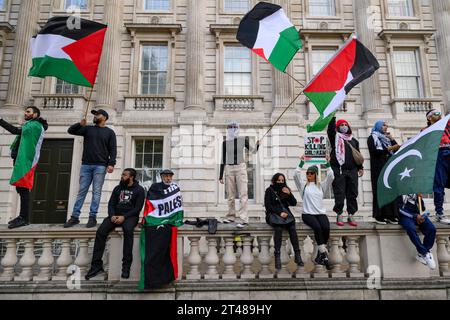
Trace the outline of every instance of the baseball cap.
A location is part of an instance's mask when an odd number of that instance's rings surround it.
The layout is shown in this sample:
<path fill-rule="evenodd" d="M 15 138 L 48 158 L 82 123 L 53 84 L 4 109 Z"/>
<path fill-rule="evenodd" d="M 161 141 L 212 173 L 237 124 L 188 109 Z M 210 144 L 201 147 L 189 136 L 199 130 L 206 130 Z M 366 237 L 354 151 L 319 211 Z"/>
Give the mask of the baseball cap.
<path fill-rule="evenodd" d="M 109 119 L 109 115 L 108 114 L 105 110 L 101 109 L 97 109 L 99 110 L 93 110 L 92 109 L 91 114 L 96 115 L 100 114 L 104 116 L 106 119 L 107 120 Z"/>

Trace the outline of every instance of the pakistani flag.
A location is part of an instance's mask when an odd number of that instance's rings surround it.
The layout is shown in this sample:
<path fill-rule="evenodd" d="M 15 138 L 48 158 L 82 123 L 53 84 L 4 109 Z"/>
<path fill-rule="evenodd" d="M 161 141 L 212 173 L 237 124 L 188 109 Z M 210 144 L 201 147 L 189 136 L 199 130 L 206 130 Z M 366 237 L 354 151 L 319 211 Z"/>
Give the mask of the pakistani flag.
<path fill-rule="evenodd" d="M 270 63 L 276 68 L 283 72 L 294 56 L 302 46 L 299 34 L 295 27 L 287 17 L 281 6 L 270 3 L 260 2 L 244 16 L 240 23 L 237 34 L 237 40 Z"/>
<path fill-rule="evenodd" d="M 29 72 L 29 76 L 41 77 L 52 76 L 67 82 L 78 85 L 89 87 L 93 87 L 96 78 L 104 41 L 107 26 L 96 22 L 74 17 L 53 17 L 47 21 L 45 25 L 36 36 L 31 39 L 32 63 L 32 67 Z"/>
<path fill-rule="evenodd" d="M 391 202 L 397 197 L 401 195 L 420 193 L 427 194 L 433 192 L 433 186 L 437 159 L 440 142 L 447 124 L 450 119 L 450 114 L 444 118 L 420 133 L 403 144 L 401 148 L 392 156 L 383 168 L 377 182 L 378 192 L 378 204 L 380 208 Z"/>
<path fill-rule="evenodd" d="M 30 190 L 33 188 L 35 171 L 40 157 L 40 152 L 44 137 L 45 130 L 42 124 L 39 121 L 33 120 L 31 121 L 27 121 L 22 127 L 22 131 L 21 135 L 16 137 L 16 138 L 10 148 L 13 149 L 17 143 L 20 143 L 12 174 L 10 181 L 10 184 L 17 187 L 22 187 Z"/>
<path fill-rule="evenodd" d="M 316 107 L 320 115 L 319 122 L 323 122 L 326 119 L 331 121 L 330 115 L 342 105 L 346 97 L 352 88 L 371 76 L 379 67 L 378 61 L 366 47 L 353 36 L 335 55 L 309 83 L 304 89 L 304 93 Z"/>

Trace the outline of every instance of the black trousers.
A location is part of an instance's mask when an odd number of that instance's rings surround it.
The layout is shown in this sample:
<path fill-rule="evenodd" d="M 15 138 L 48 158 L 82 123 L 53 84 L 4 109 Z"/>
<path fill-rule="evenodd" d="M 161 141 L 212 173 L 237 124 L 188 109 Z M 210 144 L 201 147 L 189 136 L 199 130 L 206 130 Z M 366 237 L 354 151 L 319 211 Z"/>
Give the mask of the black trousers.
<path fill-rule="evenodd" d="M 306 225 L 313 229 L 317 245 L 326 245 L 328 242 L 330 234 L 330 225 L 329 220 L 327 216 L 323 214 L 317 215 L 307 214 L 303 214 L 302 219 Z"/>
<path fill-rule="evenodd" d="M 111 222 L 111 217 L 106 217 L 98 229 L 96 233 L 96 237 L 94 245 L 92 262 L 92 266 L 102 266 L 103 264 L 102 257 L 105 249 L 107 237 L 118 225 Z M 133 254 L 132 254 L 134 238 L 134 230 L 138 222 L 139 217 L 131 217 L 126 219 L 121 226 L 124 234 L 123 249 L 123 254 L 122 267 L 131 267 Z"/>
<path fill-rule="evenodd" d="M 19 216 L 26 220 L 28 220 L 29 215 L 30 203 L 30 190 L 22 187 L 16 187 L 16 190 L 20 197 L 20 212 Z"/>
<path fill-rule="evenodd" d="M 352 170 L 342 170 L 342 174 L 338 168 L 333 168 L 335 178 L 332 184 L 335 200 L 335 205 L 333 211 L 339 214 L 343 214 L 344 203 L 347 199 L 347 212 L 351 215 L 355 214 L 358 210 L 357 198 L 358 194 L 358 171 L 356 168 Z"/>
<path fill-rule="evenodd" d="M 295 222 L 290 224 L 281 226 L 281 225 L 274 226 L 274 238 L 275 254 L 280 253 L 282 242 L 282 236 L 283 230 L 287 230 L 289 234 L 290 240 L 293 247 L 294 251 L 298 251 L 300 250 L 299 245 L 298 238 L 295 226 Z"/>

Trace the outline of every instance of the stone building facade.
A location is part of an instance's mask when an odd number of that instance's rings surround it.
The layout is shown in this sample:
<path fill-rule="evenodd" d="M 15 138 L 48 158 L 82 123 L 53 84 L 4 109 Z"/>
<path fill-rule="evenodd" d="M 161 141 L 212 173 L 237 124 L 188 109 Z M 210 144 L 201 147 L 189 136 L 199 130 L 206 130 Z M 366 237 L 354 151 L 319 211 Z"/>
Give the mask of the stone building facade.
<path fill-rule="evenodd" d="M 262 136 L 293 98 L 353 32 L 376 55 L 381 67 L 375 75 L 352 91 L 337 116 L 350 121 L 363 153 L 368 160 L 367 138 L 375 121 L 385 118 L 396 141 L 405 141 L 426 125 L 425 112 L 432 108 L 450 112 L 450 83 L 446 77 L 450 70 L 450 4 L 448 0 L 279 0 L 270 1 L 281 5 L 299 31 L 304 45 L 286 71 L 298 81 L 278 71 L 238 43 L 235 36 L 240 19 L 257 1 L 249 0 L 2 0 L 0 6 L 0 115 L 10 122 L 21 123 L 23 106 L 30 104 L 38 106 L 49 123 L 33 196 L 32 222 L 47 223 L 61 223 L 70 215 L 78 189 L 78 179 L 81 162 L 82 140 L 67 134 L 67 127 L 81 119 L 87 106 L 90 89 L 73 86 L 51 78 L 42 79 L 26 77 L 31 64 L 29 40 L 50 17 L 75 13 L 85 18 L 109 24 L 103 55 L 90 106 L 107 110 L 111 115 L 109 125 L 116 131 L 118 142 L 118 159 L 115 173 L 107 175 L 99 214 L 105 217 L 107 203 L 110 193 L 120 178 L 121 170 L 127 167 L 138 168 L 141 181 L 153 181 L 160 169 L 168 167 L 175 171 L 175 179 L 182 187 L 187 217 L 221 217 L 227 210 L 224 187 L 218 183 L 220 146 L 228 121 L 237 120 L 241 125 L 241 134 L 248 135 L 253 143 Z M 257 155 L 249 155 L 250 219 L 255 222 L 264 216 L 263 193 L 275 171 L 286 173 L 290 184 L 301 154 L 306 125 L 313 122 L 318 115 L 314 108 L 302 95 L 265 138 Z M 18 213 L 18 196 L 9 184 L 12 162 L 9 156 L 9 145 L 14 138 L 0 128 L 0 224 L 4 224 Z M 372 200 L 369 165 L 367 160 L 365 174 L 360 180 L 359 193 L 360 218 L 369 219 Z M 332 194 L 326 202 L 330 212 L 333 205 Z M 87 218 L 88 205 L 84 205 L 82 218 Z M 450 201 L 447 194 L 446 209 Z"/>

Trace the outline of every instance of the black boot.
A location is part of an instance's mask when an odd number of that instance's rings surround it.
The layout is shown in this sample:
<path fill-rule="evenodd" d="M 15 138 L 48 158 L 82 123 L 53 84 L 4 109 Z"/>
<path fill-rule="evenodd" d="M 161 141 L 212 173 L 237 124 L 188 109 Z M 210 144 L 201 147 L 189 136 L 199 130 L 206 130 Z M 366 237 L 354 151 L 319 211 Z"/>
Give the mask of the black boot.
<path fill-rule="evenodd" d="M 304 265 L 303 261 L 302 260 L 300 250 L 296 251 L 295 252 L 295 262 L 298 266 L 303 267 Z"/>
<path fill-rule="evenodd" d="M 330 265 L 328 256 L 327 252 L 322 252 L 324 253 L 321 253 L 322 258 L 321 259 L 327 270 L 331 270 L 331 265 Z"/>
<path fill-rule="evenodd" d="M 280 252 L 275 252 L 275 268 L 276 270 L 280 270 L 282 266 L 281 265 L 281 261 Z"/>

